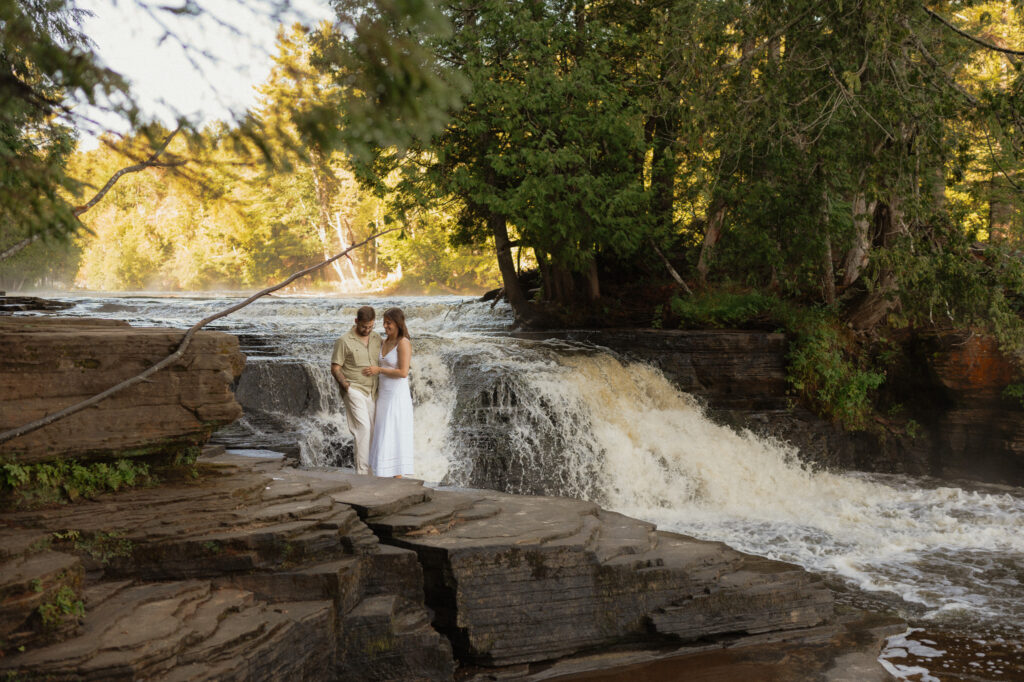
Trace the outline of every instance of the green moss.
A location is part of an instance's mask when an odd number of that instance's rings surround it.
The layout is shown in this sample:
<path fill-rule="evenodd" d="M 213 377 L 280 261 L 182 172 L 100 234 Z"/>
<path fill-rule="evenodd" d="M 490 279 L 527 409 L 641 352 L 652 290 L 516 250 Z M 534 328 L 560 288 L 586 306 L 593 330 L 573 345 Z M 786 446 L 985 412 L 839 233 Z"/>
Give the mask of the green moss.
<path fill-rule="evenodd" d="M 51 600 L 39 606 L 37 611 L 41 619 L 43 630 L 52 630 L 60 628 L 68 617 L 80 618 L 85 616 L 84 604 L 74 589 L 66 585 L 62 585 Z"/>
<path fill-rule="evenodd" d="M 367 655 L 377 655 L 389 652 L 397 648 L 398 640 L 390 633 L 385 636 L 368 641 L 364 647 L 364 650 Z"/>

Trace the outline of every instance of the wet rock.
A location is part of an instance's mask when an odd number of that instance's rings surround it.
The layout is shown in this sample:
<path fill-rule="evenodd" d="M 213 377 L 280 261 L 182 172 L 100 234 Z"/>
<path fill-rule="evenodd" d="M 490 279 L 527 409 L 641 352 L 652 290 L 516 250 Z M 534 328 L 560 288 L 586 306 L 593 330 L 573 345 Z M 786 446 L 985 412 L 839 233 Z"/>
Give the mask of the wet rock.
<path fill-rule="evenodd" d="M 920 416 L 934 435 L 932 442 L 936 452 L 931 473 L 940 476 L 965 478 L 1024 486 L 1024 407 L 1019 400 L 1003 395 L 1010 383 L 1023 381 L 1019 371 L 1000 350 L 992 338 L 965 334 L 927 335 L 918 340 L 915 350 L 931 384 L 930 389 L 943 409 Z"/>
<path fill-rule="evenodd" d="M 176 364 L 94 406 L 22 437 L 0 444 L 0 453 L 27 463 L 63 457 L 83 458 L 139 455 L 178 451 L 182 446 L 204 444 L 213 430 L 240 417 L 242 412 L 231 391 L 232 380 L 241 374 L 244 362 L 235 337 L 223 333 L 199 331 L 182 359 Z M 185 332 L 167 328 L 133 328 L 122 322 L 109 320 L 30 317 L 0 318 L 0 393 L 3 405 L 0 415 L 0 430 L 7 430 L 34 421 L 103 391 L 147 369 L 173 351 Z"/>
<path fill-rule="evenodd" d="M 74 307 L 75 303 L 56 300 L 52 300 L 26 296 L 11 296 L 5 295 L 5 292 L 0 291 L 0 315 L 11 315 L 16 312 L 39 311 L 50 311 L 67 309 Z"/>

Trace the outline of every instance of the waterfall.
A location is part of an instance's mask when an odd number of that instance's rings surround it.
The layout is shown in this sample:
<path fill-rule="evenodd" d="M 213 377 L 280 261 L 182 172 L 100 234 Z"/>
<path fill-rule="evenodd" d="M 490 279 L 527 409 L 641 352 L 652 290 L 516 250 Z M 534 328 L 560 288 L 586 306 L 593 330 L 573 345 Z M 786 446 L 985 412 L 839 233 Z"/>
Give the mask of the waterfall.
<path fill-rule="evenodd" d="M 912 480 L 902 477 L 816 471 L 800 461 L 790 446 L 713 423 L 695 399 L 678 391 L 659 371 L 647 365 L 628 362 L 601 350 L 514 346 L 449 343 L 447 351 L 430 357 L 431 366 L 441 365 L 446 353 L 449 390 L 434 403 L 421 394 L 416 415 L 447 416 L 448 434 L 433 448 L 417 448 L 421 477 L 454 485 L 496 488 L 510 492 L 565 495 L 590 499 L 619 512 L 655 522 L 662 528 L 722 541 L 741 550 L 800 564 L 810 569 L 841 575 L 865 589 L 889 591 L 918 606 L 919 615 L 1020 620 L 1024 612 L 1024 593 L 1019 566 L 1024 555 L 1024 498 L 1018 493 L 985 488 L 972 491 L 937 481 Z"/>

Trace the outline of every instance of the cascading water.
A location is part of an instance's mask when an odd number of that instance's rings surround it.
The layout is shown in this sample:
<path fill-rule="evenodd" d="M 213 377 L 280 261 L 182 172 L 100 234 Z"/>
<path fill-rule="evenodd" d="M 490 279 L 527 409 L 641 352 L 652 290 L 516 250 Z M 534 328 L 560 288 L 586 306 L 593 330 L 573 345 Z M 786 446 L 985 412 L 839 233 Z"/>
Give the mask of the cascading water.
<path fill-rule="evenodd" d="M 233 435 L 267 448 L 291 441 L 305 465 L 336 465 L 343 462 L 351 439 L 328 365 L 333 340 L 350 327 L 357 305 L 403 306 L 414 343 L 412 386 L 415 405 L 417 474 L 426 480 L 456 486 L 489 487 L 517 493 L 567 495 L 595 500 L 606 507 L 657 523 L 661 528 L 725 542 L 738 549 L 791 562 L 844 579 L 868 591 L 898 595 L 889 602 L 917 622 L 952 628 L 977 642 L 971 654 L 1002 651 L 963 667 L 983 679 L 1014 679 L 1012 670 L 1024 670 L 1020 645 L 1024 601 L 1024 489 L 987 486 L 959 487 L 937 481 L 811 470 L 785 445 L 713 424 L 693 398 L 676 390 L 661 373 L 645 365 L 627 362 L 603 349 L 562 342 L 522 339 L 508 333 L 508 308 L 451 297 L 365 300 L 291 297 L 264 299 L 224 320 L 220 328 L 240 335 L 251 357 L 238 396 L 250 389 L 264 419 L 246 422 Z M 134 323 L 185 326 L 229 304 L 224 298 L 86 298 L 66 314 L 116 316 Z M 936 649 L 909 634 L 891 644 L 886 665 L 899 677 L 925 679 L 948 663 L 939 655 L 921 672 L 897 658 Z"/>

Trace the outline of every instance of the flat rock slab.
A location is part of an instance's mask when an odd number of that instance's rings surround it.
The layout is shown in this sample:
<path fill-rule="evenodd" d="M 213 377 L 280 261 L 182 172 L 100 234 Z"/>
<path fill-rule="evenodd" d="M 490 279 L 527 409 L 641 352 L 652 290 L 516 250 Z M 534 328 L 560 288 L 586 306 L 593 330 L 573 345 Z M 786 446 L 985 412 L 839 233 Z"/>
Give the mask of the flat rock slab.
<path fill-rule="evenodd" d="M 34 432 L 0 444 L 0 453 L 28 463 L 66 457 L 129 456 L 171 451 L 184 445 L 204 444 L 216 427 L 233 422 L 243 414 L 231 390 L 232 382 L 240 375 L 245 362 L 234 336 L 220 332 L 202 331 L 196 333 L 186 353 L 177 363 L 98 404 Z M 0 412 L 0 431 L 16 428 L 91 397 L 147 369 L 175 350 L 185 331 L 166 328 L 136 328 L 115 320 L 33 317 L 0 317 L 0 394 L 4 408 Z"/>
<path fill-rule="evenodd" d="M 212 588 L 208 582 L 189 581 L 132 586 L 126 583 L 85 592 L 90 612 L 80 636 L 17 656 L 0 659 L 0 670 L 58 679 L 141 679 L 145 678 L 223 680 L 278 679 L 307 679 L 330 663 L 333 650 L 332 603 L 325 601 L 268 604 L 256 601 L 250 592 L 228 588 Z"/>
<path fill-rule="evenodd" d="M 837 618 L 835 622 L 813 628 L 673 647 L 638 648 L 628 646 L 566 658 L 553 663 L 523 664 L 495 670 L 481 670 L 467 675 L 463 682 L 494 682 L 498 680 L 514 680 L 521 682 L 575 681 L 580 682 L 633 682 L 637 680 L 705 682 L 885 682 L 893 678 L 879 665 L 878 657 L 887 637 L 906 631 L 905 624 L 897 619 L 871 614 L 860 614 Z"/>
<path fill-rule="evenodd" d="M 801 637 L 834 623 L 832 594 L 818 579 L 796 567 L 739 553 L 723 545 L 659 531 L 651 524 L 601 509 L 591 502 L 562 498 L 517 496 L 482 490 L 430 490 L 416 480 L 366 477 L 334 471 L 295 470 L 281 460 L 210 454 L 199 461 L 206 474 L 198 481 L 130 491 L 60 508 L 2 515 L 0 541 L 8 534 L 22 553 L 9 552 L 5 566 L 27 565 L 48 553 L 81 561 L 85 571 L 86 614 L 79 635 L 58 643 L 36 642 L 24 653 L 0 657 L 0 669 L 71 678 L 160 677 L 170 679 L 452 679 L 453 650 L 462 664 L 509 670 L 641 642 L 663 648 L 773 636 Z M 13 572 L 2 583 L 23 595 L 29 571 Z M 54 539 L 49 549 L 32 539 L 41 534 Z M 54 556 L 39 561 L 54 576 Z"/>
<path fill-rule="evenodd" d="M 450 637 L 462 662 L 493 666 L 552 659 L 632 639 L 660 636 L 682 642 L 722 635 L 743 635 L 816 626 L 832 617 L 832 593 L 818 580 L 799 568 L 744 555 L 723 545 L 655 530 L 654 525 L 600 509 L 594 503 L 566 498 L 513 496 L 491 491 L 432 491 L 419 502 L 416 481 L 366 478 L 334 497 L 354 504 L 377 535 L 386 542 L 416 551 L 424 567 L 428 604 L 435 612 L 435 625 Z"/>
<path fill-rule="evenodd" d="M 18 637 L 3 637 L 0 671 L 53 679 L 278 680 L 282 679 L 449 680 L 455 669 L 449 642 L 433 628 L 424 600 L 422 568 L 412 550 L 382 545 L 352 507 L 333 498 L 362 483 L 353 477 L 311 474 L 287 466 L 281 461 L 210 452 L 198 462 L 205 474 L 198 480 L 122 492 L 62 507 L 0 515 L 0 544 L 7 549 L 0 571 L 0 625 Z M 31 632 L 32 614 L 62 584 L 70 584 L 86 605 L 78 629 L 62 633 L 63 641 L 44 631 Z"/>

